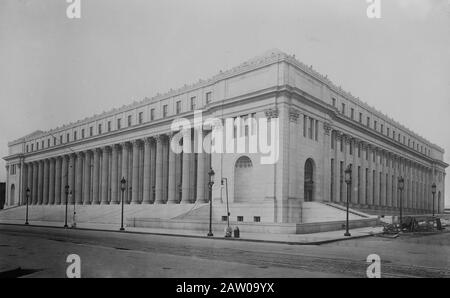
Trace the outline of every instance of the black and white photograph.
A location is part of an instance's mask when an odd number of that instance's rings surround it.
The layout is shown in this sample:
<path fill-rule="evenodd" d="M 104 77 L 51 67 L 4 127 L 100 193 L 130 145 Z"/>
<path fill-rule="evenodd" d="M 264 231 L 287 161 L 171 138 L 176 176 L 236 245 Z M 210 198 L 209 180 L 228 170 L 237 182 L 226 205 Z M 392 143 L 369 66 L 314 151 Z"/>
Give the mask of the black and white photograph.
<path fill-rule="evenodd" d="M 356 278 L 360 279 L 423 278 L 450 278 L 450 204 L 448 168 L 450 163 L 450 0 L 0 0 L 0 278 L 83 278 L 146 278 L 152 287 L 164 287 L 164 293 L 206 296 L 241 294 L 274 295 L 287 291 L 287 280 L 310 278 Z"/>

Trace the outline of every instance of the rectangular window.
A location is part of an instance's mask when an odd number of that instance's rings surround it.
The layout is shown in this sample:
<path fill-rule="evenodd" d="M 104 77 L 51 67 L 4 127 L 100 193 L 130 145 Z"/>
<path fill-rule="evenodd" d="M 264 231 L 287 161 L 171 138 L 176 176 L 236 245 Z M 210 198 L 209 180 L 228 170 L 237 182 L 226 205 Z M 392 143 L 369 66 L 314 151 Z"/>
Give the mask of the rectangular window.
<path fill-rule="evenodd" d="M 74 131 L 74 138 L 73 136 L 75 142 L 77 139 L 77 131 Z"/>
<path fill-rule="evenodd" d="M 128 115 L 127 120 L 127 124 L 129 128 L 132 124 L 132 116 L 130 115 Z"/>
<path fill-rule="evenodd" d="M 60 144 L 64 143 L 63 142 L 63 135 L 60 135 Z"/>
<path fill-rule="evenodd" d="M 163 105 L 163 118 L 167 117 L 168 113 L 168 105 Z"/>
<path fill-rule="evenodd" d="M 367 121 L 366 126 L 369 127 L 370 127 L 370 117 L 367 117 Z"/>
<path fill-rule="evenodd" d="M 138 116 L 138 120 L 139 124 L 142 124 L 143 122 L 143 112 L 139 112 Z"/>
<path fill-rule="evenodd" d="M 344 168 L 342 160 L 340 163 L 340 191 L 339 195 L 341 203 L 343 200 L 343 190 L 344 174 Z"/>
<path fill-rule="evenodd" d="M 307 133 L 307 127 L 308 123 L 307 121 L 307 117 L 308 116 L 304 115 L 303 128 L 303 135 L 306 139 Z"/>
<path fill-rule="evenodd" d="M 154 117 L 155 113 L 155 109 L 153 107 L 150 111 L 150 117 L 151 119 L 149 120 L 153 121 L 155 118 Z"/>
<path fill-rule="evenodd" d="M 369 169 L 367 167 L 365 170 L 365 198 L 366 204 L 368 204 L 368 200 L 369 186 L 369 171 L 368 173 Z"/>
<path fill-rule="evenodd" d="M 108 120 L 107 125 L 108 132 L 111 132 L 111 121 L 109 121 Z"/>
<path fill-rule="evenodd" d="M 396 133 L 397 132 L 393 131 L 393 139 L 395 140 Z"/>
<path fill-rule="evenodd" d="M 26 152 L 29 152 L 29 145 L 26 145 Z"/>
<path fill-rule="evenodd" d="M 330 186 L 330 201 L 333 202 L 334 200 L 334 159 L 331 159 L 331 168 L 330 166 L 331 171 L 330 175 L 331 179 Z"/>
<path fill-rule="evenodd" d="M 344 141 L 342 137 L 339 139 L 340 147 L 340 152 L 343 152 L 344 148 Z"/>
<path fill-rule="evenodd" d="M 314 119 L 310 118 L 310 122 L 309 125 L 310 123 L 309 132 L 309 137 L 312 141 L 313 137 L 314 123 Z"/>
<path fill-rule="evenodd" d="M 237 221 L 239 222 L 243 222 L 244 221 L 244 217 L 242 216 L 237 216 Z"/>
<path fill-rule="evenodd" d="M 212 92 L 207 92 L 206 95 L 206 104 L 209 104 L 211 102 L 212 98 Z"/>
<path fill-rule="evenodd" d="M 390 134 L 390 129 L 388 126 L 387 131 L 387 135 L 389 138 Z"/>
<path fill-rule="evenodd" d="M 315 141 L 318 141 L 319 123 L 319 122 L 317 119 L 315 122 Z"/>
<path fill-rule="evenodd" d="M 56 137 L 53 137 L 53 145 L 56 146 L 56 139 L 57 141 Z"/>
<path fill-rule="evenodd" d="M 102 134 L 102 124 L 98 124 L 98 133 L 99 135 Z"/>
<path fill-rule="evenodd" d="M 177 101 L 176 104 L 176 114 L 180 114 L 181 112 L 181 101 Z"/>
<path fill-rule="evenodd" d="M 384 134 L 384 126 L 385 125 L 381 124 L 381 133 Z"/>
<path fill-rule="evenodd" d="M 260 216 L 254 216 L 254 222 L 260 222 L 261 220 Z"/>
<path fill-rule="evenodd" d="M 351 120 L 354 120 L 354 110 L 355 109 L 351 108 Z"/>
<path fill-rule="evenodd" d="M 343 104 L 342 102 L 341 113 L 345 115 L 345 107 L 346 107 L 344 102 Z"/>
<path fill-rule="evenodd" d="M 34 149 L 34 144 L 31 144 L 31 151 L 35 150 Z"/>
<path fill-rule="evenodd" d="M 336 107 L 336 99 L 334 98 L 332 98 L 332 103 L 333 107 Z"/>
<path fill-rule="evenodd" d="M 68 132 L 66 135 L 66 142 L 69 142 L 70 140 L 70 136 Z"/>
<path fill-rule="evenodd" d="M 377 122 L 375 119 L 374 124 L 374 130 L 377 130 Z"/>
<path fill-rule="evenodd" d="M 191 97 L 190 100 L 190 109 L 191 111 L 195 110 L 196 107 L 195 103 L 196 97 L 194 96 L 195 97 Z"/>
<path fill-rule="evenodd" d="M 361 156 L 361 146 L 362 145 L 358 144 L 358 158 L 362 157 Z"/>
<path fill-rule="evenodd" d="M 349 154 L 352 155 L 353 155 L 353 145 L 350 141 L 349 146 Z"/>
<path fill-rule="evenodd" d="M 375 201 L 375 194 L 376 184 L 375 182 L 376 178 L 376 174 L 375 170 L 373 170 L 372 175 L 372 200 Z"/>
<path fill-rule="evenodd" d="M 360 195 L 361 191 L 361 168 L 362 167 L 358 166 L 358 172 L 357 176 L 358 181 L 357 186 L 358 187 L 357 190 L 357 200 L 359 204 L 361 201 Z"/>
<path fill-rule="evenodd" d="M 121 128 L 121 118 L 117 119 L 117 129 L 120 130 Z"/>
<path fill-rule="evenodd" d="M 363 122 L 362 118 L 363 120 L 363 116 L 362 113 L 359 113 L 359 122 L 361 123 Z"/>
<path fill-rule="evenodd" d="M 85 129 L 82 129 L 81 132 L 81 136 L 83 140 L 85 137 Z"/>
<path fill-rule="evenodd" d="M 42 145 L 42 149 L 44 149 L 44 140 L 42 140 L 41 143 Z"/>
<path fill-rule="evenodd" d="M 334 149 L 335 147 L 335 135 L 332 131 L 330 145 L 331 145 L 331 149 Z"/>
<path fill-rule="evenodd" d="M 93 127 L 91 125 L 90 129 L 89 127 L 90 133 L 91 138 L 93 135 Z"/>
<path fill-rule="evenodd" d="M 47 147 L 50 147 L 50 139 L 48 139 L 47 142 Z"/>

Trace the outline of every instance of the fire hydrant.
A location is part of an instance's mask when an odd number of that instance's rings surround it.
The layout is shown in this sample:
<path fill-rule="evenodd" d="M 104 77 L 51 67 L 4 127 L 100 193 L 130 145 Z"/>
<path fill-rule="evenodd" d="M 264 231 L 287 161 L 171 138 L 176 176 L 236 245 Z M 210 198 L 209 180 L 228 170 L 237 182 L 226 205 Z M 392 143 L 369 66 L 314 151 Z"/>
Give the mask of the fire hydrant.
<path fill-rule="evenodd" d="M 234 230 L 234 238 L 239 238 L 240 236 L 240 231 L 238 227 L 236 226 Z"/>

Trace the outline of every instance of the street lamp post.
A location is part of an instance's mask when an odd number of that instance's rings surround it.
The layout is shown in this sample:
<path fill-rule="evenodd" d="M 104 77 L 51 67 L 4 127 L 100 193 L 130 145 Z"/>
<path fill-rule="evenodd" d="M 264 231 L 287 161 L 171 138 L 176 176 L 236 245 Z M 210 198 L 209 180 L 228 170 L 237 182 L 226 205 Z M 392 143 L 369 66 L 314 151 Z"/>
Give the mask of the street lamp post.
<path fill-rule="evenodd" d="M 30 224 L 28 222 L 28 212 L 29 200 L 30 194 L 30 190 L 27 186 L 26 193 L 26 218 L 25 225 L 26 225 Z"/>
<path fill-rule="evenodd" d="M 69 185 L 66 185 L 65 188 L 65 194 L 66 198 L 65 203 L 65 223 L 64 228 L 68 228 L 67 221 L 68 204 Z"/>
<path fill-rule="evenodd" d="M 400 191 L 400 220 L 399 218 L 400 224 L 400 230 L 402 227 L 402 223 L 403 223 L 402 219 L 403 199 L 404 180 L 404 179 L 401 175 L 398 179 L 398 188 Z"/>
<path fill-rule="evenodd" d="M 210 205 L 209 224 L 209 231 L 207 235 L 208 237 L 212 237 L 213 236 L 212 229 L 212 195 L 210 198 Z M 209 184 L 208 182 L 209 190 L 211 193 L 212 189 L 214 182 L 214 177 L 215 173 L 213 169 L 211 167 L 208 173 L 209 177 Z"/>
<path fill-rule="evenodd" d="M 349 231 L 349 201 L 351 189 L 352 179 L 352 164 L 349 164 L 346 170 L 345 171 L 345 181 L 347 185 L 347 189 L 346 216 L 346 231 L 344 235 L 345 236 L 351 236 L 350 232 Z"/>
<path fill-rule="evenodd" d="M 222 178 L 221 183 L 223 186 L 225 182 L 226 188 L 226 194 L 227 210 L 227 226 L 229 229 L 230 225 L 229 219 L 230 215 L 229 209 L 228 196 L 228 182 L 227 178 Z"/>
<path fill-rule="evenodd" d="M 124 206 L 124 192 L 126 188 L 126 181 L 124 177 L 121 180 L 121 199 L 121 225 L 120 230 L 123 231 L 125 230 L 123 224 Z"/>
<path fill-rule="evenodd" d="M 76 202 L 75 197 L 72 191 L 70 191 L 70 197 L 73 198 L 73 221 L 72 228 L 76 228 Z"/>
<path fill-rule="evenodd" d="M 434 218 L 435 214 L 435 198 L 436 188 L 436 184 L 434 183 L 433 182 L 432 187 L 433 200 L 432 205 L 432 215 Z"/>

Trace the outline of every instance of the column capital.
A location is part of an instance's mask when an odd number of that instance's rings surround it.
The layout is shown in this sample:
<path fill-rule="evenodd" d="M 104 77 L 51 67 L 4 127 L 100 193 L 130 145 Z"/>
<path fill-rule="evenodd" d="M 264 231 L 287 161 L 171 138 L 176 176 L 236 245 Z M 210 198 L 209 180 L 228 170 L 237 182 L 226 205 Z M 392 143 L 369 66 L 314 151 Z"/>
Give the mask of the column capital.
<path fill-rule="evenodd" d="M 332 128 L 332 127 L 331 123 L 327 122 L 324 122 L 323 125 L 323 127 L 325 135 L 330 135 Z"/>
<path fill-rule="evenodd" d="M 132 140 L 132 142 L 131 142 L 133 146 L 134 147 L 138 147 L 142 144 L 142 140 L 140 139 L 134 139 L 136 140 Z"/>
<path fill-rule="evenodd" d="M 160 143 L 164 141 L 167 137 L 167 135 L 165 134 L 162 134 L 154 136 L 154 138 L 156 142 L 156 143 Z"/>
<path fill-rule="evenodd" d="M 294 108 L 290 108 L 289 111 L 289 120 L 292 122 L 297 123 L 298 121 L 299 116 L 300 114 L 298 110 Z"/>
<path fill-rule="evenodd" d="M 151 137 L 145 137 L 144 140 L 144 144 L 147 145 L 151 145 L 152 141 Z"/>
<path fill-rule="evenodd" d="M 279 113 L 278 109 L 275 109 L 271 108 L 269 109 L 268 109 L 264 111 L 266 118 L 268 118 L 270 120 L 272 118 L 278 118 Z"/>

